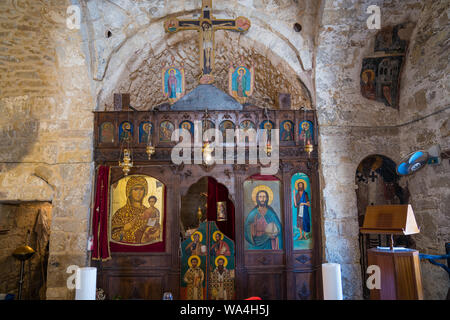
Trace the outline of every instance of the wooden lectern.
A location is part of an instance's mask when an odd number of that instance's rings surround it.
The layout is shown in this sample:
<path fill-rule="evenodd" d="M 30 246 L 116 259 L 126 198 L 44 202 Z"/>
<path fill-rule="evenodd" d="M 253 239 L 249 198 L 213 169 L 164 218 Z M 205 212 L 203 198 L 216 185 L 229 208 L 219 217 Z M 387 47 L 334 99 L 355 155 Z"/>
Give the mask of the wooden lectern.
<path fill-rule="evenodd" d="M 409 235 L 419 233 L 420 231 L 417 225 L 411 205 L 382 205 L 378 206 L 367 206 L 363 227 L 359 231 L 365 234 L 387 234 L 391 235 L 391 242 L 389 248 L 372 248 L 368 250 L 368 266 L 375 265 L 379 266 L 381 273 L 381 285 L 380 289 L 370 289 L 370 298 L 373 300 L 422 300 L 423 296 L 420 267 L 419 252 L 416 250 L 404 248 L 395 248 L 393 242 L 393 235 Z"/>

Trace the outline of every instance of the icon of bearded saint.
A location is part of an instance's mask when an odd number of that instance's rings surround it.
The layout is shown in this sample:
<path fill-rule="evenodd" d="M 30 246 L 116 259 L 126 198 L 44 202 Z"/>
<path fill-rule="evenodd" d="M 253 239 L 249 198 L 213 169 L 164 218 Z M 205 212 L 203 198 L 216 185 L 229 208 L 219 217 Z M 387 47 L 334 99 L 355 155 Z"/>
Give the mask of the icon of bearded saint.
<path fill-rule="evenodd" d="M 248 243 L 248 249 L 253 250 L 267 249 L 272 250 L 277 250 L 283 247 L 282 242 L 281 223 L 274 209 L 270 205 L 273 195 L 269 198 L 268 187 L 264 186 L 255 187 L 256 196 L 254 201 L 256 205 L 250 212 L 247 217 L 244 226 L 245 234 L 245 238 Z"/>

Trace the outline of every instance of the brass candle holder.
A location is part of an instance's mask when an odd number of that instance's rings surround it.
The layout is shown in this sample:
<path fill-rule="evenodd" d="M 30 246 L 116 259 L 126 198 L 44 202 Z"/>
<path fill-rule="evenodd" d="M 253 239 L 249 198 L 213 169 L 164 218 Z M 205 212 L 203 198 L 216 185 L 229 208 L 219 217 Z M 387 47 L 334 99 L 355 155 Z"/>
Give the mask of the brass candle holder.
<path fill-rule="evenodd" d="M 123 168 L 124 175 L 127 176 L 133 166 L 133 164 L 131 160 L 130 153 L 128 149 L 124 149 L 124 153 L 123 162 L 119 161 L 119 165 L 122 169 Z"/>

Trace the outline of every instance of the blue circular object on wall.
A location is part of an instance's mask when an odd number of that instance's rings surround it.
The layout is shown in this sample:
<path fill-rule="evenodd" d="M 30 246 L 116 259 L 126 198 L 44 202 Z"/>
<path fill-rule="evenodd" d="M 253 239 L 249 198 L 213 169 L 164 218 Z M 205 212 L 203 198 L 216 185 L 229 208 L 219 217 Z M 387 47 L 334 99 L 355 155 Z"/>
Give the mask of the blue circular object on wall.
<path fill-rule="evenodd" d="M 423 156 L 424 156 L 424 153 L 422 151 L 418 151 L 414 153 L 410 158 L 408 162 L 410 163 L 408 164 L 412 164 L 415 161 L 419 159 Z"/>
<path fill-rule="evenodd" d="M 397 168 L 397 172 L 401 175 L 405 175 L 409 174 L 409 165 L 406 163 L 404 162 L 400 164 Z"/>

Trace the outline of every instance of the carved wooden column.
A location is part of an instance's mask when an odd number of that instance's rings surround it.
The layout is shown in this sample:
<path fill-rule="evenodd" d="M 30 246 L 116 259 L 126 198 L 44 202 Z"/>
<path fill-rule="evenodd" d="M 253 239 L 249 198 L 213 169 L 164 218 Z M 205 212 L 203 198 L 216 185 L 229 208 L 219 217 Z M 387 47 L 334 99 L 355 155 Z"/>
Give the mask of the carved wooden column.
<path fill-rule="evenodd" d="M 290 171 L 293 165 L 289 162 L 282 162 L 280 166 L 280 170 L 282 171 L 283 191 L 284 207 L 284 238 L 286 258 L 286 298 L 289 300 L 295 300 L 295 278 L 293 270 L 294 266 L 293 245 L 292 215 L 291 200 L 291 192 L 290 180 L 291 176 Z"/>
<path fill-rule="evenodd" d="M 171 225 L 171 232 L 169 240 L 171 248 L 171 264 L 169 274 L 168 288 L 165 290 L 172 292 L 175 299 L 180 297 L 179 289 L 180 277 L 180 235 L 180 206 L 181 208 L 180 200 L 181 196 L 179 187 L 180 183 L 180 174 L 173 174 L 171 181 L 171 188 L 167 190 L 167 197 L 171 196 L 168 202 L 168 221 Z"/>
<path fill-rule="evenodd" d="M 244 173 L 239 170 L 236 174 L 235 177 L 236 205 L 235 210 L 235 243 L 236 251 L 235 249 L 236 261 L 236 299 L 242 299 L 246 298 L 246 292 L 245 288 L 247 287 L 246 279 L 247 281 L 246 271 L 244 266 L 245 262 L 244 249 L 244 209 L 243 205 L 244 201 L 243 193 L 244 195 L 243 185 L 245 178 Z M 237 170 L 236 166 L 234 170 Z"/>

